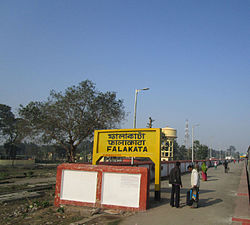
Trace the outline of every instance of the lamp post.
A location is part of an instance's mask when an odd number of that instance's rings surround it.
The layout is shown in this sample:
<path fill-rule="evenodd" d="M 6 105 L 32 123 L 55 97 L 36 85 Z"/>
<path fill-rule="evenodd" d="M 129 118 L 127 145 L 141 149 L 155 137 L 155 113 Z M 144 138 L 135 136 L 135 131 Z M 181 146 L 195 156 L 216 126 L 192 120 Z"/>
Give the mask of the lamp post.
<path fill-rule="evenodd" d="M 194 128 L 195 126 L 199 126 L 199 124 L 195 124 L 197 125 L 193 125 L 192 128 L 192 165 L 194 161 L 194 151 L 193 146 L 194 148 L 193 144 L 194 146 Z"/>
<path fill-rule="evenodd" d="M 137 102 L 137 96 L 139 91 L 142 91 L 149 90 L 149 88 L 144 88 L 142 89 L 136 89 L 135 92 L 135 97 L 134 112 L 134 121 L 133 128 L 136 128 L 136 116 Z M 135 164 L 134 163 L 134 159 L 135 158 L 131 157 L 131 165 Z"/>
<path fill-rule="evenodd" d="M 209 159 L 212 158 L 212 144 L 213 136 L 210 137 L 211 142 L 210 145 L 211 145 L 209 151 Z"/>
<path fill-rule="evenodd" d="M 137 102 L 137 96 L 139 91 L 142 91 L 149 90 L 149 88 L 144 88 L 142 89 L 136 89 L 135 93 L 135 97 L 134 112 L 134 126 L 132 127 L 136 128 L 136 116 Z"/>

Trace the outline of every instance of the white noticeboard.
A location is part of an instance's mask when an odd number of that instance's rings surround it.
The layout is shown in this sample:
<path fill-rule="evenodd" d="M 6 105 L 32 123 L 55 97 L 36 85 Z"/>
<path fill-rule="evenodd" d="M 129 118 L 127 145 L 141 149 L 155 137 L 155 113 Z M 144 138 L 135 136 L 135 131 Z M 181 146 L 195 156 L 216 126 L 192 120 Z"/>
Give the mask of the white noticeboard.
<path fill-rule="evenodd" d="M 96 202 L 96 198 L 97 176 L 97 172 L 80 171 L 76 170 L 63 170 L 62 174 L 61 187 L 61 199 L 64 200 L 78 201 L 83 202 L 94 203 Z"/>
<path fill-rule="evenodd" d="M 115 205 L 127 207 L 139 207 L 140 193 L 140 188 L 141 174 L 133 174 L 117 173 L 113 173 L 105 172 L 104 174 L 103 172 L 102 185 L 102 198 L 101 203 L 104 204 L 111 205 Z"/>

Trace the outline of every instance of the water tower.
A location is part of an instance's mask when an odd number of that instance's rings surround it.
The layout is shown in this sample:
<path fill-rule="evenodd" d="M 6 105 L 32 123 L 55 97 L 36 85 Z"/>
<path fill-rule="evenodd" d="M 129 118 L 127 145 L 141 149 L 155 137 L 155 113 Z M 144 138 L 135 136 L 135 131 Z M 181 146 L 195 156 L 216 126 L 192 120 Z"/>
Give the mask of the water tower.
<path fill-rule="evenodd" d="M 173 149 L 173 145 L 174 141 L 177 137 L 177 130 L 169 127 L 164 127 L 166 128 L 162 128 L 162 132 L 165 136 L 167 138 L 163 140 L 161 148 L 161 160 L 164 161 L 169 161 L 173 160 L 173 156 L 174 154 Z"/>

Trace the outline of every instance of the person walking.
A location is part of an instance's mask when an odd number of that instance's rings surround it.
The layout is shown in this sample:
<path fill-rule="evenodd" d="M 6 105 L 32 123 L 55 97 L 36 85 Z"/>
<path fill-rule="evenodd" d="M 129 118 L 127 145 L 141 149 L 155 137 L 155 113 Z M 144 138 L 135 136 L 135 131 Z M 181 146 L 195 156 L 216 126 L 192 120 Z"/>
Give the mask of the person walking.
<path fill-rule="evenodd" d="M 203 162 L 201 167 L 202 173 L 202 179 L 203 181 L 207 181 L 207 167 L 205 162 Z"/>
<path fill-rule="evenodd" d="M 176 162 L 175 167 L 171 169 L 169 179 L 169 183 L 172 184 L 171 196 L 170 205 L 173 207 L 179 208 L 180 198 L 180 187 L 182 187 L 181 174 L 180 166 L 180 162 Z"/>
<path fill-rule="evenodd" d="M 198 208 L 199 195 L 200 179 L 199 170 L 199 166 L 200 165 L 196 164 L 194 169 L 193 165 L 189 165 L 188 168 L 188 169 L 191 173 L 191 183 L 192 193 L 193 205 L 192 203 L 191 208 Z"/>
<path fill-rule="evenodd" d="M 226 159 L 223 164 L 225 169 L 225 173 L 228 173 L 228 161 Z"/>
<path fill-rule="evenodd" d="M 214 161 L 214 168 L 217 169 L 217 166 L 218 162 L 216 161 Z"/>

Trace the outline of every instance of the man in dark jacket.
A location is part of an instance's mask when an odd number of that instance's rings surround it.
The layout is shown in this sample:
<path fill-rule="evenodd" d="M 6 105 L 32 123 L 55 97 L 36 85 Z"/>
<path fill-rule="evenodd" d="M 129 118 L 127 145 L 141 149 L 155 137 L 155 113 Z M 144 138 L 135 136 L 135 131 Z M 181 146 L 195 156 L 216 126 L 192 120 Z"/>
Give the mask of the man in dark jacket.
<path fill-rule="evenodd" d="M 180 162 L 176 162 L 176 163 L 175 167 L 171 169 L 169 179 L 169 183 L 172 184 L 171 198 L 170 205 L 173 207 L 179 208 L 180 194 L 180 187 L 182 187 L 181 175 L 180 166 Z"/>
<path fill-rule="evenodd" d="M 225 169 L 225 173 L 229 172 L 228 171 L 228 161 L 226 159 L 223 164 Z"/>

